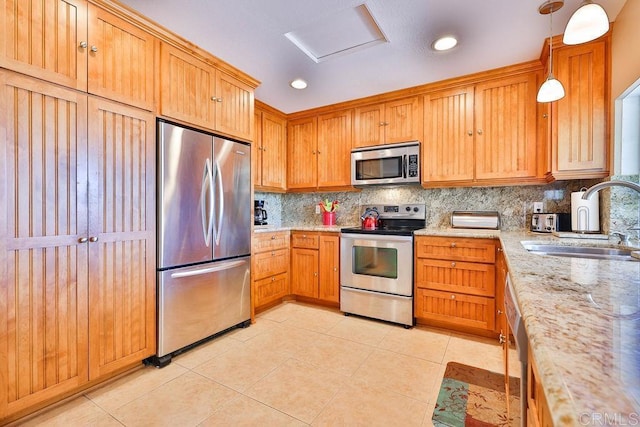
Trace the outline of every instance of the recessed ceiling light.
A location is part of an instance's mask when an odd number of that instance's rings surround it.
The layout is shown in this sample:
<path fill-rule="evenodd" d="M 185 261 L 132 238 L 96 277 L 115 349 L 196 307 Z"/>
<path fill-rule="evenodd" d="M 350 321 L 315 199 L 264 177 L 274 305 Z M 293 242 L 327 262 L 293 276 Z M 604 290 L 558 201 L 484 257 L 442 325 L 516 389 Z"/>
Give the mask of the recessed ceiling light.
<path fill-rule="evenodd" d="M 298 90 L 305 89 L 307 86 L 307 82 L 302 79 L 296 79 L 290 82 L 290 86 L 296 89 L 300 89 Z"/>
<path fill-rule="evenodd" d="M 451 49 L 457 45 L 458 41 L 454 36 L 443 36 L 434 41 L 432 45 L 433 49 L 437 51 L 443 51 Z"/>

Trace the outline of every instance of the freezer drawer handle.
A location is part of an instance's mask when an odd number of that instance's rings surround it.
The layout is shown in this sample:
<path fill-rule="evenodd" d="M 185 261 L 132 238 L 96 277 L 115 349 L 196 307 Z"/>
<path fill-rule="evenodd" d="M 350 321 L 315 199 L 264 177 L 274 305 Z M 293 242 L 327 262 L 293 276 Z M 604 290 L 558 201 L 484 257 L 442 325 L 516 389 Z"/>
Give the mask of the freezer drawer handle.
<path fill-rule="evenodd" d="M 239 266 L 247 262 L 243 260 L 244 261 L 235 261 L 224 263 L 220 265 L 199 269 L 182 272 L 177 272 L 172 274 L 170 278 L 182 278 L 200 275 L 231 269 Z"/>

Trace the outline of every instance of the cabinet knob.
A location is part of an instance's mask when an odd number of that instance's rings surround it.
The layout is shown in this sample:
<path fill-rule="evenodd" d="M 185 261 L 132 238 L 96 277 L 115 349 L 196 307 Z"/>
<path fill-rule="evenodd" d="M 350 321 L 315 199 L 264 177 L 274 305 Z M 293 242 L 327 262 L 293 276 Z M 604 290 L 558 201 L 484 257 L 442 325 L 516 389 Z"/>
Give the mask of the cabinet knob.
<path fill-rule="evenodd" d="M 456 264 L 456 262 L 451 262 L 451 267 L 454 268 L 455 268 Z"/>
<path fill-rule="evenodd" d="M 467 132 L 468 136 L 473 136 L 473 131 L 470 130 Z"/>
<path fill-rule="evenodd" d="M 78 242 L 81 243 L 86 243 L 88 242 L 88 238 L 86 237 L 82 237 L 78 239 Z"/>
<path fill-rule="evenodd" d="M 321 153 L 320 150 L 317 150 L 317 154 L 320 154 Z"/>
<path fill-rule="evenodd" d="M 456 247 L 456 243 L 454 242 L 453 241 L 450 245 L 451 248 L 455 248 Z"/>
<path fill-rule="evenodd" d="M 497 247 L 497 251 L 499 252 L 502 252 L 503 250 L 503 249 L 499 247 L 498 249 Z"/>
<path fill-rule="evenodd" d="M 267 151 L 267 149 L 263 147 L 263 148 L 260 149 L 263 151 Z"/>
<path fill-rule="evenodd" d="M 386 124 L 383 122 L 379 122 L 379 126 L 383 126 Z"/>
<path fill-rule="evenodd" d="M 85 49 L 87 48 L 88 44 L 86 41 L 81 41 L 79 45 L 80 48 Z"/>
<path fill-rule="evenodd" d="M 453 300 L 455 299 L 455 295 L 452 294 L 451 297 L 452 301 Z"/>
<path fill-rule="evenodd" d="M 93 236 L 89 238 L 90 243 L 91 242 L 95 242 L 94 243 L 98 241 L 98 237 L 97 236 Z"/>
<path fill-rule="evenodd" d="M 272 251 L 271 254 L 271 256 L 275 256 L 275 252 Z"/>
<path fill-rule="evenodd" d="M 275 240 L 276 236 L 274 235 L 272 235 L 271 238 L 271 240 Z"/>
<path fill-rule="evenodd" d="M 499 336 L 499 342 L 500 344 L 504 344 L 506 341 L 506 336 L 501 332 Z"/>
<path fill-rule="evenodd" d="M 544 119 L 547 119 L 548 118 L 548 114 L 546 113 L 544 113 L 543 116 Z"/>
<path fill-rule="evenodd" d="M 220 103 L 224 100 L 220 97 L 218 97 L 217 99 L 216 97 L 216 102 Z"/>
<path fill-rule="evenodd" d="M 503 313 L 503 311 L 499 309 L 498 308 L 497 313 L 498 315 L 502 315 Z"/>
<path fill-rule="evenodd" d="M 316 152 L 314 149 L 312 152 L 312 155 L 315 155 L 316 153 Z"/>
<path fill-rule="evenodd" d="M 275 277 L 272 277 L 271 280 L 272 282 L 275 281 Z"/>
<path fill-rule="evenodd" d="M 335 272 L 339 271 L 338 270 L 337 267 L 334 267 L 333 270 Z"/>
<path fill-rule="evenodd" d="M 482 135 L 483 133 L 483 131 L 484 130 L 480 129 L 477 131 L 478 135 Z"/>
<path fill-rule="evenodd" d="M 314 272 L 314 277 L 317 277 L 318 275 L 318 273 L 316 272 Z"/>
<path fill-rule="evenodd" d="M 98 50 L 97 46 L 93 45 L 92 45 L 90 50 L 92 51 L 90 52 L 96 53 Z"/>

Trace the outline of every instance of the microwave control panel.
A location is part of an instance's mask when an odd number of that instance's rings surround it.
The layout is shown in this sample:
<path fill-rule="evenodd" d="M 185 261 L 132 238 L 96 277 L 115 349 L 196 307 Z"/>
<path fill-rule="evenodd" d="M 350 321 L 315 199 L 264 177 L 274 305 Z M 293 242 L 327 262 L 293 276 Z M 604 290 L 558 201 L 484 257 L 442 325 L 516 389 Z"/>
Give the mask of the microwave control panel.
<path fill-rule="evenodd" d="M 408 156 L 408 172 L 407 172 L 409 177 L 418 177 L 418 173 L 419 169 L 418 164 L 418 157 L 420 157 L 416 154 L 412 154 Z"/>

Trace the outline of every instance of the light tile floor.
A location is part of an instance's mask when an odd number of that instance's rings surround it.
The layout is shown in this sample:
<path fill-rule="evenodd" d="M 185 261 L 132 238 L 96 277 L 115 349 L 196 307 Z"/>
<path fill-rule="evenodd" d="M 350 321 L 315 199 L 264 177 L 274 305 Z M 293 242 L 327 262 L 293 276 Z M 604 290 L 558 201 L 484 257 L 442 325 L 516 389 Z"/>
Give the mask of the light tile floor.
<path fill-rule="evenodd" d="M 503 373 L 502 351 L 496 340 L 484 339 L 423 327 L 405 329 L 401 326 L 353 316 L 346 317 L 338 311 L 289 301 L 261 314 L 250 328 L 235 330 L 174 358 L 170 365 L 162 369 L 146 367 L 56 407 L 15 424 L 30 426 L 274 426 L 338 426 L 342 425 L 391 426 L 431 426 L 431 416 L 447 362 L 454 361 Z M 509 373 L 517 375 L 518 367 L 514 352 Z"/>

